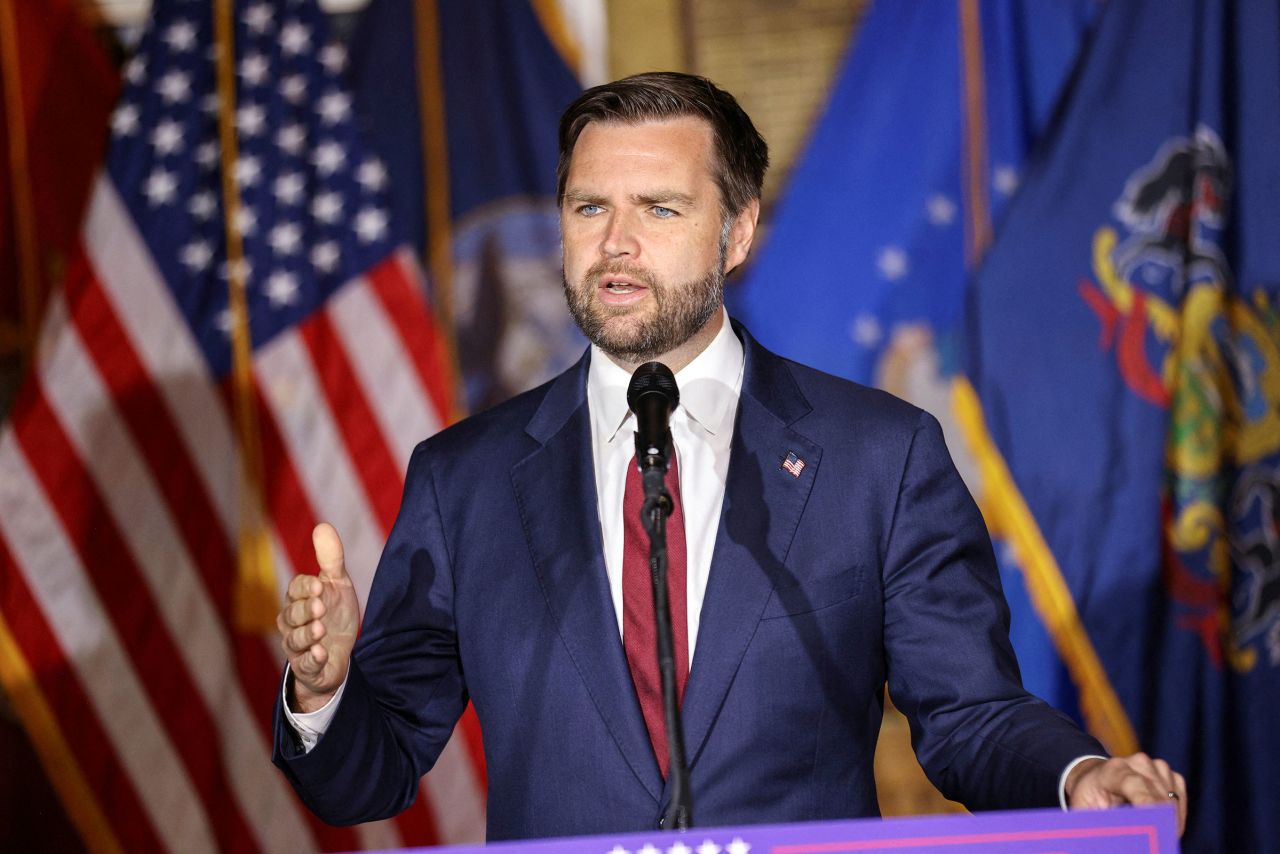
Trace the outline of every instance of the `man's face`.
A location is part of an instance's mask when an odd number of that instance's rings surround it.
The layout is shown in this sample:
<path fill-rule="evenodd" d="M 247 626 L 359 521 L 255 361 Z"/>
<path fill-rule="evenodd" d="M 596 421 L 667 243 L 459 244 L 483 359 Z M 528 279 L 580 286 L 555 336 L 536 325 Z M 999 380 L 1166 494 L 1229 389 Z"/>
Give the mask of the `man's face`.
<path fill-rule="evenodd" d="M 725 272 L 745 259 L 756 208 L 744 212 L 751 224 L 744 242 L 735 223 L 722 227 L 719 189 L 711 175 L 714 154 L 711 127 L 702 119 L 684 118 L 628 125 L 592 122 L 584 128 L 574 148 L 560 214 L 564 256 L 564 288 L 571 313 L 588 338 L 617 360 L 634 365 L 670 353 L 702 333 L 718 330 Z"/>

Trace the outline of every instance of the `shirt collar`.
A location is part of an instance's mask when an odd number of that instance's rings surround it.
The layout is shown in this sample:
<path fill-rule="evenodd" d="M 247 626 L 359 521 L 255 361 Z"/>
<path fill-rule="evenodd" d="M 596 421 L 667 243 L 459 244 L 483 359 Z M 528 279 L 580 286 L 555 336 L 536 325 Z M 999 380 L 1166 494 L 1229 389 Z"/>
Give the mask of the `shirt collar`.
<path fill-rule="evenodd" d="M 712 434 L 718 434 L 731 429 L 741 386 L 744 361 L 743 345 L 732 330 L 727 314 L 722 308 L 722 326 L 712 342 L 686 366 L 675 375 L 680 393 L 679 411 L 683 409 L 688 417 Z M 597 435 L 612 442 L 632 416 L 626 401 L 626 391 L 632 375 L 617 365 L 593 344 L 587 383 L 588 402 Z"/>

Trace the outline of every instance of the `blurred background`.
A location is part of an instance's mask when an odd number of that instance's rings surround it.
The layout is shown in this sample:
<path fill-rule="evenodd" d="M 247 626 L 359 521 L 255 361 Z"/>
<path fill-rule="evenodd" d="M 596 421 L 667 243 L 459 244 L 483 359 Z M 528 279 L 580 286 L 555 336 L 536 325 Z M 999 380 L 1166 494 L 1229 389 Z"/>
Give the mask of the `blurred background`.
<path fill-rule="evenodd" d="M 1025 683 L 1119 754 L 1146 749 L 1186 773 L 1191 789 L 1187 851 L 1280 851 L 1280 479 L 1280 3 L 1224 0 L 457 0 L 0 0 L 0 157 L 0 768 L 0 847 L 16 850 L 344 850 L 473 841 L 483 837 L 485 772 L 475 715 L 469 711 L 412 809 L 395 820 L 344 830 L 311 819 L 269 763 L 270 716 L 281 660 L 274 638 L 275 601 L 292 573 L 310 570 L 308 531 L 322 517 L 352 535 L 348 560 L 365 590 L 396 509 L 412 444 L 443 426 L 545 380 L 575 360 L 585 345 L 562 306 L 554 178 L 558 114 L 584 87 L 638 71 L 672 68 L 708 76 L 737 97 L 772 147 L 761 228 L 752 257 L 728 282 L 729 309 L 770 349 L 844 377 L 885 388 L 933 412 L 993 534 Z M 887 696 L 876 778 L 886 816 L 958 810 L 927 782 L 911 754 L 909 727 Z"/>

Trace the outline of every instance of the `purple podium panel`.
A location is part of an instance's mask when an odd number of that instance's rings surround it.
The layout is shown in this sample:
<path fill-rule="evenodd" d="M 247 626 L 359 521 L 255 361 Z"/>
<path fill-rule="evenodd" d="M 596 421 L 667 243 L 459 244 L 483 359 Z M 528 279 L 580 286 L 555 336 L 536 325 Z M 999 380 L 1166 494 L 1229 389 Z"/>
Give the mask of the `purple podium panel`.
<path fill-rule="evenodd" d="M 1091 811 L 1030 810 L 942 816 L 694 829 L 684 833 L 654 831 L 649 833 L 608 835 L 424 849 L 458 854 L 688 854 L 842 854 L 846 852 L 902 852 L 906 854 L 1173 854 L 1179 850 L 1173 807 L 1161 806 Z"/>

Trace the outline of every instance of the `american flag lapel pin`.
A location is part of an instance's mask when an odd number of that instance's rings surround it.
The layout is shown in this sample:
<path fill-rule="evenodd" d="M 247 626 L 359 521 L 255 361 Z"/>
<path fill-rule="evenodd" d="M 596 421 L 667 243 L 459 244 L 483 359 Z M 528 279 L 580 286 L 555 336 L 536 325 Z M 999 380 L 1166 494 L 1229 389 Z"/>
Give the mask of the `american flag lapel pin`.
<path fill-rule="evenodd" d="M 801 474 L 805 466 L 804 460 L 798 457 L 795 452 L 789 452 L 783 461 L 781 467 L 788 472 L 794 477 L 798 478 Z"/>

